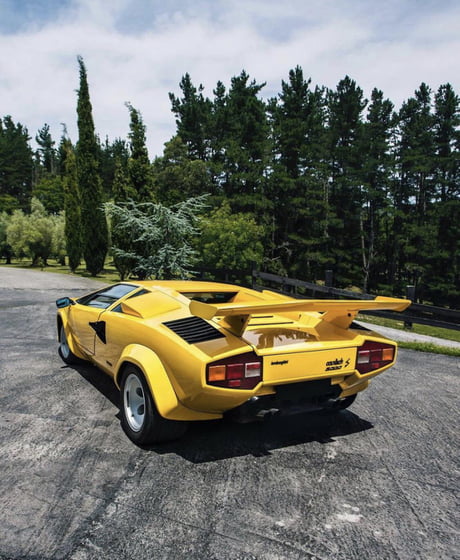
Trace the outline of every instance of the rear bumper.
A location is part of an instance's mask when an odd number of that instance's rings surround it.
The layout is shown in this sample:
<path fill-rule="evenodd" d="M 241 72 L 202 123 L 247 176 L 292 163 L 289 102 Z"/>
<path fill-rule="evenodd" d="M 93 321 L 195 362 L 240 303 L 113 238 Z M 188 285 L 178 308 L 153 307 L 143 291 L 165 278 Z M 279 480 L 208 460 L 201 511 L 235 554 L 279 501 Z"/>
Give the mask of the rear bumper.
<path fill-rule="evenodd" d="M 339 385 L 331 385 L 329 379 L 311 381 L 277 386 L 275 394 L 252 397 L 243 404 L 227 412 L 225 415 L 236 421 L 243 423 L 278 414 L 289 415 L 338 407 L 342 390 Z"/>

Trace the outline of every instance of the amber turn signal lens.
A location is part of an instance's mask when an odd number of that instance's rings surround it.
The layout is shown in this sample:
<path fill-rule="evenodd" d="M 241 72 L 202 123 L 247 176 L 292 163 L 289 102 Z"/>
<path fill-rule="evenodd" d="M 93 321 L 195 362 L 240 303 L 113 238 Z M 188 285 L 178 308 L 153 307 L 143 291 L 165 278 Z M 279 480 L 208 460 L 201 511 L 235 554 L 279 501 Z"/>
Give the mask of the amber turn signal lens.
<path fill-rule="evenodd" d="M 223 381 L 225 380 L 226 370 L 226 366 L 224 365 L 215 365 L 217 366 L 213 366 L 209 367 L 208 376 L 209 381 Z"/>
<path fill-rule="evenodd" d="M 394 358 L 394 348 L 390 347 L 388 348 L 383 348 L 382 351 L 382 361 L 392 361 Z"/>

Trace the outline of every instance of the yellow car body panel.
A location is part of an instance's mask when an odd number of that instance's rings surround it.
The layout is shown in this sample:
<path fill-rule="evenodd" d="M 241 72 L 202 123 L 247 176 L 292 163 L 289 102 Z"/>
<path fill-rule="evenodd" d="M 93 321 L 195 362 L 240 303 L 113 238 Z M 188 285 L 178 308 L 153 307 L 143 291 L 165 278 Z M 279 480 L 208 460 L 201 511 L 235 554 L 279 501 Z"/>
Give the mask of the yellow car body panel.
<path fill-rule="evenodd" d="M 115 368 L 118 373 L 122 372 L 124 364 L 129 363 L 136 365 L 143 373 L 147 381 L 156 405 L 161 416 L 169 419 L 182 421 L 195 420 L 208 420 L 220 418 L 222 416 L 217 414 L 201 413 L 185 408 L 179 401 L 161 361 L 157 355 L 151 350 L 143 346 L 132 344 L 125 348 Z"/>
<path fill-rule="evenodd" d="M 338 400 L 351 396 L 366 388 L 371 378 L 392 366 L 396 359 L 396 344 L 377 334 L 351 324 L 358 311 L 368 309 L 390 309 L 402 311 L 411 301 L 394 298 L 351 301 L 319 300 L 300 300 L 266 291 L 260 292 L 238 286 L 208 282 L 186 281 L 141 281 L 120 283 L 69 301 L 58 309 L 58 328 L 63 327 L 69 348 L 75 356 L 91 361 L 114 379 L 117 385 L 126 364 L 133 364 L 143 373 L 160 415 L 168 420 L 202 420 L 220 418 L 225 413 L 254 401 L 314 382 L 317 391 L 333 389 Z M 253 385 L 236 386 L 230 377 L 240 356 L 244 356 L 243 370 Z M 211 382 L 211 374 L 228 376 L 223 382 Z M 358 366 L 357 361 L 369 361 L 370 371 Z M 380 351 L 380 361 L 371 357 Z"/>

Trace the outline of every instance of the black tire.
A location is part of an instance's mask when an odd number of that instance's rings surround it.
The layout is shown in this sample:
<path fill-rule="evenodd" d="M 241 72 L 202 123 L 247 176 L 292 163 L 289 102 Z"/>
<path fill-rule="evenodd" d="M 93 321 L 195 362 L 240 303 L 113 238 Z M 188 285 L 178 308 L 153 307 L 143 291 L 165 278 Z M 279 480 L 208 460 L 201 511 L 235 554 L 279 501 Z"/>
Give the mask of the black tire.
<path fill-rule="evenodd" d="M 129 438 L 137 445 L 146 445 L 174 440 L 179 438 L 187 431 L 187 422 L 169 420 L 164 418 L 159 414 L 146 381 L 141 371 L 135 365 L 127 365 L 123 372 L 120 384 L 120 401 L 121 423 L 123 429 Z"/>
<path fill-rule="evenodd" d="M 73 365 L 75 364 L 82 363 L 83 360 L 79 358 L 71 351 L 67 341 L 67 339 L 63 325 L 61 325 L 59 333 L 59 344 L 58 351 L 59 355 L 64 362 L 69 365 Z"/>

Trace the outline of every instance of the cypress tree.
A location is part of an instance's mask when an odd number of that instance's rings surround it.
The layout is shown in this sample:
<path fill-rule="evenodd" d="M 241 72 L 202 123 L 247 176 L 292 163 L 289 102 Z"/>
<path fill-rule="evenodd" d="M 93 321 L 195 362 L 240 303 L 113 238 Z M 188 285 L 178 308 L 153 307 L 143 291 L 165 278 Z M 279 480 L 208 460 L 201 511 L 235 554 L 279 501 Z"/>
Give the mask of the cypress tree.
<path fill-rule="evenodd" d="M 86 69 L 82 57 L 78 57 L 80 76 L 80 88 L 78 92 L 78 103 L 77 107 L 79 140 L 77 146 L 77 168 L 78 184 L 81 196 L 81 211 L 83 256 L 85 260 L 87 269 L 92 276 L 96 276 L 103 268 L 108 246 L 108 232 L 106 218 L 102 208 L 103 197 L 101 180 L 98 169 L 98 147 L 95 135 L 91 104 L 89 94 Z"/>
<path fill-rule="evenodd" d="M 80 195 L 78 187 L 76 159 L 75 152 L 69 139 L 63 139 L 62 146 L 65 154 L 63 182 L 64 192 L 65 220 L 65 226 L 66 250 L 68 257 L 70 270 L 74 272 L 80 263 L 82 246 L 81 239 L 81 204 Z"/>

